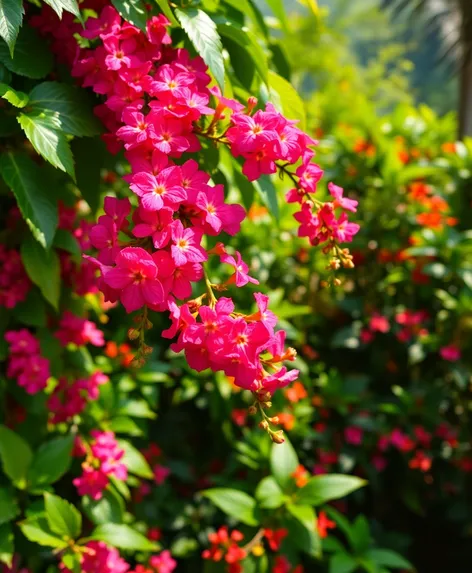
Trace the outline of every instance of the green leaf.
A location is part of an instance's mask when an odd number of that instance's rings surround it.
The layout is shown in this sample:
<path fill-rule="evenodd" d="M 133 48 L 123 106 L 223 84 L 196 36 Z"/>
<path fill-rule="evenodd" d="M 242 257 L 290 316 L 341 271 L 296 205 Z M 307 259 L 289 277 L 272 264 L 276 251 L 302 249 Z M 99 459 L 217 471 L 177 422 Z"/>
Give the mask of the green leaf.
<path fill-rule="evenodd" d="M 293 447 L 286 436 L 283 444 L 273 444 L 272 446 L 270 458 L 271 472 L 277 482 L 282 488 L 284 491 L 292 482 L 291 476 L 295 471 L 299 464 L 298 457 Z"/>
<path fill-rule="evenodd" d="M 57 14 L 59 17 L 59 19 L 62 19 L 62 15 L 63 11 L 71 13 L 78 17 L 80 20 L 80 11 L 76 0 L 44 0 Z"/>
<path fill-rule="evenodd" d="M 59 258 L 55 250 L 48 251 L 44 251 L 37 242 L 30 237 L 27 237 L 21 246 L 21 254 L 23 263 L 26 271 L 32 282 L 38 286 L 46 300 L 57 310 L 60 296 L 60 265 Z"/>
<path fill-rule="evenodd" d="M 42 444 L 34 456 L 28 475 L 28 480 L 31 484 L 32 489 L 52 484 L 59 480 L 69 468 L 72 460 L 71 455 L 74 441 L 73 434 L 56 438 Z"/>
<path fill-rule="evenodd" d="M 276 481 L 272 476 L 267 476 L 261 480 L 256 489 L 255 496 L 261 508 L 275 509 L 284 504 L 285 496 Z"/>
<path fill-rule="evenodd" d="M 397 569 L 414 570 L 414 566 L 408 561 L 400 555 L 392 550 L 384 549 L 372 549 L 366 552 L 366 557 L 374 562 L 380 566 L 385 566 L 390 568 Z"/>
<path fill-rule="evenodd" d="M 284 31 L 287 33 L 289 31 L 288 26 L 287 18 L 284 5 L 283 0 L 265 0 L 273 12 L 275 16 L 280 22 Z"/>
<path fill-rule="evenodd" d="M 162 12 L 169 20 L 173 26 L 179 26 L 179 22 L 177 21 L 171 8 L 168 0 L 156 0 L 157 5 L 158 5 Z"/>
<path fill-rule="evenodd" d="M 241 196 L 243 205 L 247 211 L 250 209 L 254 201 L 255 189 L 254 185 L 241 173 L 239 165 L 236 165 L 234 172 L 234 179 L 235 187 L 239 192 Z"/>
<path fill-rule="evenodd" d="M 144 31 L 146 30 L 147 14 L 144 4 L 141 0 L 112 0 L 112 4 L 123 18 L 127 21 Z"/>
<path fill-rule="evenodd" d="M 330 559 L 329 573 L 351 573 L 356 570 L 357 566 L 357 562 L 354 558 L 347 554 L 342 553 L 338 553 Z"/>
<path fill-rule="evenodd" d="M 108 523 L 108 524 L 99 525 L 93 532 L 90 539 L 99 540 L 103 541 L 119 549 L 138 551 L 151 551 L 156 550 L 159 546 L 128 525 Z"/>
<path fill-rule="evenodd" d="M 276 108 L 285 115 L 288 119 L 299 120 L 298 128 L 304 130 L 306 126 L 306 116 L 304 104 L 297 91 L 286 79 L 269 69 L 268 78 L 270 99 Z"/>
<path fill-rule="evenodd" d="M 68 231 L 64 229 L 57 229 L 56 233 L 54 237 L 53 246 L 57 248 L 65 251 L 72 255 L 80 262 L 82 254 L 80 246 L 76 238 Z"/>
<path fill-rule="evenodd" d="M 153 479 L 153 473 L 148 463 L 142 454 L 131 444 L 125 440 L 118 440 L 119 445 L 125 452 L 125 454 L 121 460 L 126 466 L 130 472 L 145 479 Z"/>
<path fill-rule="evenodd" d="M 5 523 L 2 525 L 0 525 L 0 563 L 5 563 L 8 567 L 12 567 L 12 562 L 14 550 L 14 537 L 12 529 L 10 524 Z"/>
<path fill-rule="evenodd" d="M 256 26 L 261 35 L 267 39 L 269 36 L 269 31 L 267 26 L 264 20 L 264 16 L 259 9 L 252 0 L 224 0 L 226 4 L 230 5 L 232 8 L 236 9 L 245 15 L 249 17 Z"/>
<path fill-rule="evenodd" d="M 222 91 L 224 90 L 224 64 L 221 39 L 218 34 L 216 25 L 210 17 L 203 11 L 195 8 L 191 8 L 184 11 L 179 9 L 175 9 L 175 13 L 182 27 L 198 53 L 202 58 L 209 68 Z"/>
<path fill-rule="evenodd" d="M 0 40 L 0 63 L 4 64 L 7 69 L 14 73 L 35 79 L 40 79 L 46 76 L 53 68 L 53 56 L 46 41 L 38 35 L 36 31 L 27 25 L 23 25 L 20 30 L 16 41 L 14 54 L 13 57 L 7 44 Z"/>
<path fill-rule="evenodd" d="M 3 487 L 0 490 L 0 525 L 1 525 L 15 518 L 20 512 L 13 490 L 11 488 Z"/>
<path fill-rule="evenodd" d="M 0 158 L 0 172 L 6 184 L 14 194 L 21 212 L 29 227 L 35 239 L 44 247 L 49 247 L 52 243 L 58 221 L 57 205 L 52 197 L 43 173 L 37 165 L 27 155 L 10 152 L 6 152 Z"/>
<path fill-rule="evenodd" d="M 291 504 L 287 504 L 287 509 L 290 514 L 286 521 L 289 531 L 290 538 L 294 540 L 295 545 L 304 552 L 312 556 L 317 558 L 321 557 L 321 540 L 316 529 L 316 516 L 314 510 L 309 506 Z"/>
<path fill-rule="evenodd" d="M 44 82 L 34 87 L 29 96 L 29 115 L 33 116 L 40 115 L 43 111 L 56 129 L 75 136 L 92 136 L 100 134 L 102 130 L 101 124 L 93 113 L 93 103 L 89 99 L 85 91 L 70 85 L 53 82 Z"/>
<path fill-rule="evenodd" d="M 261 46 L 252 32 L 245 28 L 242 29 L 234 27 L 236 26 L 230 22 L 226 22 L 221 24 L 218 24 L 217 29 L 220 35 L 224 38 L 228 38 L 233 41 L 246 51 L 254 63 L 256 68 L 264 82 L 267 82 L 268 63 L 267 58 Z"/>
<path fill-rule="evenodd" d="M 355 553 L 359 555 L 365 552 L 368 548 L 371 542 L 370 527 L 367 518 L 363 515 L 359 515 L 354 522 L 351 527 L 351 535 L 349 536 L 349 540 L 352 548 Z"/>
<path fill-rule="evenodd" d="M 40 327 L 45 327 L 47 324 L 47 320 L 46 303 L 37 289 L 31 289 L 26 300 L 17 304 L 12 312 L 14 317 L 19 321 L 29 326 Z"/>
<path fill-rule="evenodd" d="M 57 130 L 53 116 L 48 116 L 44 113 L 30 114 L 21 113 L 17 119 L 24 132 L 36 151 L 54 166 L 69 174 L 73 178 L 75 178 L 74 163 L 72 154 L 69 143 L 65 135 Z"/>
<path fill-rule="evenodd" d="M 36 543 L 42 546 L 51 547 L 62 549 L 67 546 L 67 542 L 50 530 L 50 528 L 47 520 L 44 516 L 39 516 L 34 518 L 28 519 L 20 523 L 19 526 L 24 536 L 31 541 Z"/>
<path fill-rule="evenodd" d="M 0 96 L 7 101 L 12 105 L 18 108 L 22 108 L 28 103 L 29 99 L 28 95 L 23 92 L 17 91 L 12 88 L 6 84 L 0 82 Z M 0 0 L 0 6 L 2 1 Z"/>
<path fill-rule="evenodd" d="M 208 498 L 220 509 L 227 514 L 250 526 L 255 526 L 259 523 L 255 516 L 256 502 L 253 498 L 243 491 L 229 488 L 213 488 L 202 491 L 201 494 Z"/>
<path fill-rule="evenodd" d="M 280 212 L 279 208 L 277 195 L 277 191 L 269 175 L 262 175 L 258 180 L 253 182 L 255 188 L 262 200 L 269 210 L 269 211 L 276 221 L 278 221 L 280 217 Z"/>
<path fill-rule="evenodd" d="M 22 23 L 24 12 L 22 0 L 0 0 L 0 37 L 7 43 L 11 57 L 13 57 L 15 44 Z"/>
<path fill-rule="evenodd" d="M 298 490 L 295 496 L 297 503 L 316 505 L 320 505 L 334 499 L 339 499 L 360 488 L 365 486 L 367 482 L 359 477 L 340 474 L 331 474 L 327 475 L 320 475 L 312 477 L 306 485 Z"/>
<path fill-rule="evenodd" d="M 104 491 L 102 499 L 96 501 L 87 496 L 82 499 L 82 505 L 85 512 L 92 522 L 97 525 L 111 523 L 121 523 L 122 521 L 124 509 L 124 504 L 122 498 L 113 490 L 109 488 Z"/>
<path fill-rule="evenodd" d="M 79 511 L 69 502 L 55 495 L 45 493 L 44 496 L 46 516 L 48 524 L 52 531 L 62 536 L 65 536 L 69 539 L 75 539 L 80 535 L 82 524 L 82 517 Z"/>
<path fill-rule="evenodd" d="M 73 140 L 71 146 L 76 165 L 75 169 L 76 173 L 77 186 L 82 196 L 90 207 L 94 214 L 100 206 L 101 176 L 101 171 L 106 153 L 106 147 L 103 141 L 99 138 L 87 139 L 80 139 L 78 138 Z"/>
<path fill-rule="evenodd" d="M 30 447 L 24 439 L 12 430 L 2 425 L 0 428 L 0 456 L 4 472 L 21 490 L 26 486 L 26 477 L 33 455 Z"/>
<path fill-rule="evenodd" d="M 73 573 L 82 573 L 81 559 L 81 555 L 76 553 L 71 552 L 67 553 L 67 552 L 61 555 L 61 561 L 67 568 L 69 570 Z"/>

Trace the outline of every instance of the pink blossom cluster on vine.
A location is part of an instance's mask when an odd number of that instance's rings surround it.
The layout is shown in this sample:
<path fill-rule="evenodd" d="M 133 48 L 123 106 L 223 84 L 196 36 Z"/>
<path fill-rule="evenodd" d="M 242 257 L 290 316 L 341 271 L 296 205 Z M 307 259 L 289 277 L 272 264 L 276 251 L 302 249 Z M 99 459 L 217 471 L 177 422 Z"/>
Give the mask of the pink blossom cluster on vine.
<path fill-rule="evenodd" d="M 313 245 L 325 243 L 326 252 L 332 252 L 331 269 L 353 265 L 348 249 L 340 249 L 338 241 L 351 241 L 360 226 L 347 220 L 346 211 L 355 211 L 357 202 L 343 197 L 343 190 L 331 183 L 328 188 L 334 200 L 324 203 L 313 197 L 323 172 L 312 160 L 316 142 L 268 103 L 256 111 L 258 101 L 252 96 L 245 105 L 223 96 L 214 84 L 201 57 L 191 58 L 188 50 L 172 48 L 168 28 L 170 22 L 162 15 L 149 17 L 145 32 L 123 20 L 113 7 L 105 5 L 97 17 L 88 18 L 83 30 L 70 19 L 63 20 L 59 27 L 52 26 L 46 16 L 36 18 L 35 25 L 55 38 L 53 46 L 72 67 L 72 74 L 105 100 L 94 109 L 108 131 L 103 137 L 112 153 L 123 148 L 132 172 L 125 178 L 136 197 L 135 202 L 106 197 L 104 211 L 90 234 L 91 243 L 98 251 L 97 259 L 88 257 L 100 270 L 99 287 L 108 302 L 121 301 L 127 312 L 145 309 L 138 327 L 129 331 L 132 338 L 139 338 L 143 354 L 149 351 L 140 335 L 148 326 L 146 310 L 169 311 L 172 324 L 162 335 L 177 340 L 172 349 L 184 352 L 190 365 L 198 371 L 210 368 L 232 377 L 236 385 L 266 395 L 296 379 L 299 372 L 287 369 L 285 362 L 295 360 L 295 350 L 285 348 L 285 332 L 276 328 L 277 318 L 268 308 L 268 297 L 260 293 L 254 294 L 258 311 L 249 315 L 238 312 L 230 296 L 217 298 L 214 294 L 233 284 L 240 288 L 250 282 L 257 284 L 239 253 L 232 253 L 222 241 L 210 250 L 205 248 L 205 237 L 237 234 L 246 213 L 241 205 L 225 203 L 224 186 L 211 184 L 210 176 L 187 154 L 198 152 L 205 137 L 216 145 L 227 145 L 233 157 L 242 157 L 242 171 L 250 181 L 278 172 L 290 178 L 295 187 L 287 193 L 287 201 L 300 203 L 301 209 L 294 217 L 301 223 L 298 236 L 307 236 Z M 203 266 L 212 255 L 231 268 L 231 275 L 223 284 L 211 285 Z M 192 283 L 205 282 L 207 293 L 191 301 Z M 74 47 L 73 32 L 89 42 L 86 48 Z"/>

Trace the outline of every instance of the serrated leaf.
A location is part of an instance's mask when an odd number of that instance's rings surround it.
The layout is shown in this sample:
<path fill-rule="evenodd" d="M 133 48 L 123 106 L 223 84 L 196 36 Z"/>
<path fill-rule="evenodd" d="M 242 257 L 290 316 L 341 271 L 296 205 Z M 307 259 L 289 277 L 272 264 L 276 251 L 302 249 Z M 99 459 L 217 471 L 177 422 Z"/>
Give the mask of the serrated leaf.
<path fill-rule="evenodd" d="M 43 0 L 56 12 L 60 19 L 62 19 L 62 15 L 63 11 L 71 13 L 80 18 L 80 11 L 76 0 Z"/>
<path fill-rule="evenodd" d="M 23 489 L 26 485 L 26 477 L 33 455 L 30 447 L 24 439 L 12 430 L 2 425 L 0 428 L 0 456 L 4 472 L 18 487 Z"/>
<path fill-rule="evenodd" d="M 39 516 L 34 518 L 28 519 L 20 523 L 19 526 L 24 536 L 31 541 L 43 546 L 63 549 L 67 546 L 67 542 L 50 530 L 47 519 L 43 516 Z"/>
<path fill-rule="evenodd" d="M 5 523 L 2 525 L 0 525 L 0 563 L 5 563 L 9 568 L 12 566 L 12 562 L 14 550 L 14 537 L 12 529 L 10 524 Z"/>
<path fill-rule="evenodd" d="M 45 493 L 44 496 L 46 516 L 48 524 L 52 531 L 62 536 L 65 536 L 69 539 L 75 539 L 80 535 L 82 523 L 82 517 L 79 511 L 69 502 L 55 495 Z"/>
<path fill-rule="evenodd" d="M 0 82 L 0 96 L 7 101 L 13 106 L 18 108 L 22 108 L 28 103 L 29 99 L 28 95 L 23 92 L 17 91 L 12 88 L 6 84 Z M 2 0 L 0 0 L 0 5 L 1 3 Z"/>
<path fill-rule="evenodd" d="M 113 5 L 121 16 L 127 21 L 144 31 L 146 30 L 147 14 L 144 3 L 140 0 L 112 0 Z"/>
<path fill-rule="evenodd" d="M 0 487 L 0 525 L 1 525 L 14 519 L 20 512 L 15 495 L 12 489 L 5 487 Z"/>
<path fill-rule="evenodd" d="M 89 137 L 100 134 L 102 130 L 100 122 L 94 115 L 92 110 L 93 104 L 89 99 L 84 91 L 72 86 L 56 82 L 43 82 L 33 88 L 29 95 L 30 101 L 28 115 L 39 116 L 43 113 L 56 129 L 72 135 Z"/>
<path fill-rule="evenodd" d="M 11 55 L 9 47 L 4 41 L 0 40 L 0 61 L 9 70 L 14 73 L 34 79 L 40 79 L 44 77 L 52 70 L 53 64 L 53 56 L 46 41 L 38 35 L 36 31 L 27 25 L 23 25 L 20 30 L 16 42 L 13 56 Z"/>
<path fill-rule="evenodd" d="M 255 514 L 256 506 L 256 501 L 246 493 L 239 490 L 228 488 L 213 488 L 200 492 L 206 497 L 215 505 L 225 513 L 248 525 L 253 526 L 258 524 Z"/>
<path fill-rule="evenodd" d="M 19 153 L 7 152 L 0 157 L 0 173 L 6 184 L 14 194 L 21 212 L 29 227 L 35 239 L 44 247 L 49 247 L 52 243 L 58 221 L 57 205 L 51 196 L 42 171 L 28 156 Z"/>
<path fill-rule="evenodd" d="M 128 525 L 107 523 L 107 524 L 99 525 L 93 532 L 89 539 L 99 540 L 103 541 L 119 549 L 139 551 L 151 551 L 156 550 L 159 546 Z"/>
<path fill-rule="evenodd" d="M 71 455 L 74 439 L 72 434 L 66 436 L 56 438 L 42 444 L 34 456 L 28 474 L 28 480 L 34 489 L 55 483 L 69 468 L 72 460 Z"/>
<path fill-rule="evenodd" d="M 22 0 L 0 0 L 0 36 L 6 43 L 9 49 L 11 57 L 13 57 L 15 44 L 22 23 L 24 12 L 23 4 Z"/>
<path fill-rule="evenodd" d="M 329 501 L 341 498 L 358 489 L 365 486 L 368 483 L 364 480 L 355 476 L 351 476 L 342 474 L 329 474 L 311 477 L 307 484 L 298 490 L 295 497 L 297 503 L 315 505 L 320 505 Z"/>
<path fill-rule="evenodd" d="M 175 13 L 181 25 L 197 52 L 202 58 L 215 78 L 221 90 L 224 91 L 224 64 L 221 39 L 217 31 L 216 25 L 210 17 L 203 11 L 195 8 L 191 8 L 186 10 L 176 9 Z"/>
<path fill-rule="evenodd" d="M 270 462 L 272 474 L 279 485 L 284 489 L 291 484 L 292 480 L 291 476 L 297 468 L 299 464 L 298 457 L 293 447 L 286 436 L 283 444 L 273 444 L 271 449 Z"/>
<path fill-rule="evenodd" d="M 27 237 L 22 244 L 20 249 L 23 263 L 26 271 L 32 282 L 38 286 L 45 299 L 57 310 L 58 308 L 60 293 L 60 265 L 59 258 L 55 250 L 46 251 L 31 237 Z"/>
<path fill-rule="evenodd" d="M 21 113 L 17 119 L 24 132 L 36 151 L 49 162 L 54 166 L 69 174 L 75 180 L 74 162 L 69 143 L 65 135 L 56 129 L 56 125 L 52 116 L 49 117 L 43 113 L 29 114 Z"/>
<path fill-rule="evenodd" d="M 298 128 L 304 130 L 306 126 L 306 116 L 304 104 L 297 91 L 286 79 L 269 69 L 268 78 L 270 98 L 275 107 L 289 119 L 295 120 L 299 120 Z"/>
<path fill-rule="evenodd" d="M 169 20 L 173 26 L 179 26 L 179 22 L 177 21 L 171 8 L 168 0 L 156 0 L 156 2 L 159 7 L 163 13 Z"/>

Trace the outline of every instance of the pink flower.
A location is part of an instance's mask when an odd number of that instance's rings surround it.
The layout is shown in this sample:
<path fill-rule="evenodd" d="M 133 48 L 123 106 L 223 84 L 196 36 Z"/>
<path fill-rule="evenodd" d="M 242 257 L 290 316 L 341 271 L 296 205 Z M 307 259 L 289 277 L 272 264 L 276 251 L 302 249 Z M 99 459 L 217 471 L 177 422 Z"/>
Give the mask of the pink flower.
<path fill-rule="evenodd" d="M 441 347 L 439 353 L 442 358 L 447 361 L 454 362 L 458 361 L 461 357 L 461 353 L 460 348 L 453 344 L 447 346 Z"/>
<path fill-rule="evenodd" d="M 187 263 L 197 263 L 205 261 L 208 257 L 204 249 L 200 246 L 201 236 L 201 232 L 190 228 L 184 229 L 181 220 L 176 220 L 172 227 L 172 240 L 171 253 L 175 263 L 178 266 L 182 266 Z"/>
<path fill-rule="evenodd" d="M 172 558 L 170 551 L 166 550 L 159 554 L 151 557 L 149 563 L 156 571 L 156 573 L 172 573 L 177 566 L 177 562 Z"/>
<path fill-rule="evenodd" d="M 343 197 L 343 189 L 331 182 L 328 185 L 328 189 L 331 195 L 335 198 L 334 203 L 335 208 L 338 207 L 354 212 L 356 212 L 358 203 L 356 200 L 353 200 Z"/>
<path fill-rule="evenodd" d="M 107 546 L 103 541 L 90 541 L 85 545 L 86 551 L 81 552 L 81 568 L 83 573 L 125 573 L 129 571 L 130 567 L 120 556 L 116 548 Z M 64 573 L 73 573 L 61 563 L 60 570 Z"/>
<path fill-rule="evenodd" d="M 78 346 L 84 346 L 87 344 L 91 344 L 98 347 L 104 345 L 104 339 L 103 332 L 97 329 L 96 325 L 92 322 L 74 315 L 70 311 L 65 311 L 59 323 L 59 329 L 55 334 L 63 347 L 70 343 L 76 344 Z"/>
<path fill-rule="evenodd" d="M 378 332 L 385 333 L 390 330 L 390 325 L 388 319 L 384 316 L 378 313 L 374 313 L 370 319 L 369 323 L 369 327 L 372 332 Z"/>
<path fill-rule="evenodd" d="M 100 500 L 103 496 L 103 492 L 106 488 L 108 486 L 109 480 L 108 476 L 100 470 L 95 469 L 87 464 L 85 462 L 82 466 L 82 475 L 79 477 L 74 479 L 72 483 L 75 485 L 80 496 L 89 496 L 94 500 Z"/>
<path fill-rule="evenodd" d="M 157 211 L 163 208 L 165 204 L 168 206 L 174 206 L 178 203 L 186 199 L 186 194 L 183 188 L 179 184 L 179 175 L 177 167 L 173 166 L 164 169 L 156 176 L 151 173 L 142 172 L 132 176 L 131 181 L 131 190 L 141 198 L 141 204 L 143 208 L 149 211 Z"/>
<path fill-rule="evenodd" d="M 141 208 L 136 212 L 137 218 L 140 222 L 136 224 L 132 232 L 135 237 L 141 238 L 151 236 L 153 241 L 153 244 L 156 249 L 162 249 L 168 244 L 171 238 L 171 224 L 173 221 L 173 210 L 168 207 L 163 207 L 158 211 L 151 211 Z"/>
<path fill-rule="evenodd" d="M 235 254 L 236 259 L 232 256 L 226 253 L 220 256 L 221 262 L 231 265 L 235 271 L 234 275 L 231 277 L 231 281 L 235 283 L 237 287 L 241 287 L 245 285 L 249 282 L 255 284 L 259 284 L 259 281 L 249 276 L 249 268 L 247 264 L 243 261 L 240 253 L 237 250 Z"/>
<path fill-rule="evenodd" d="M 355 426 L 348 426 L 344 431 L 344 437 L 347 443 L 353 445 L 360 445 L 362 442 L 363 432 L 362 428 Z"/>
<path fill-rule="evenodd" d="M 164 299 L 164 291 L 161 283 L 157 278 L 157 266 L 149 253 L 143 249 L 138 247 L 127 247 L 120 251 L 116 258 L 116 266 L 108 271 L 104 276 L 104 280 L 106 284 L 116 290 L 120 291 L 120 299 L 127 312 L 131 312 L 140 308 L 146 304 L 152 306 L 161 303 Z"/>
<path fill-rule="evenodd" d="M 210 226 L 212 230 L 209 234 L 216 234 L 223 230 L 231 235 L 235 235 L 240 229 L 240 223 L 245 217 L 245 212 L 243 207 L 239 205 L 231 205 L 225 204 L 224 195 L 224 190 L 222 185 L 218 185 L 214 187 L 207 187 L 206 190 L 199 193 L 196 200 L 196 204 L 204 213 L 206 223 Z"/>
<path fill-rule="evenodd" d="M 162 485 L 169 475 L 170 475 L 171 471 L 169 468 L 158 464 L 156 464 L 153 468 L 154 480 L 157 485 Z"/>

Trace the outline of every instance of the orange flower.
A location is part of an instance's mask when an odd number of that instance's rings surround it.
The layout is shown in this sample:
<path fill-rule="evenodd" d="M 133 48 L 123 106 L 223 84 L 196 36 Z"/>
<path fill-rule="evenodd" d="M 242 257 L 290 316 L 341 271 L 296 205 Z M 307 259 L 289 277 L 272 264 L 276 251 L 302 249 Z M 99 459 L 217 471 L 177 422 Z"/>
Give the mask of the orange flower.
<path fill-rule="evenodd" d="M 295 422 L 295 417 L 293 414 L 284 412 L 279 414 L 278 413 L 279 424 L 283 426 L 285 430 L 289 431 L 293 429 Z"/>
<path fill-rule="evenodd" d="M 317 518 L 316 525 L 320 538 L 326 538 L 328 535 L 328 529 L 332 529 L 336 528 L 336 523 L 328 518 L 325 512 L 320 511 Z"/>
<path fill-rule="evenodd" d="M 288 400 L 295 403 L 307 397 L 307 393 L 305 388 L 301 382 L 297 381 L 290 387 L 285 390 L 285 395 Z"/>
<path fill-rule="evenodd" d="M 268 214 L 268 210 L 266 207 L 253 204 L 249 210 L 248 214 L 248 218 L 252 221 L 260 220 L 261 219 L 266 215 Z"/>
<path fill-rule="evenodd" d="M 300 488 L 304 486 L 308 483 L 309 477 L 308 471 L 306 469 L 302 464 L 299 464 L 297 468 L 291 475 L 292 479 L 293 477 L 298 488 Z"/>
<path fill-rule="evenodd" d="M 453 142 L 447 142 L 441 145 L 441 147 L 442 151 L 445 153 L 452 153 L 450 154 L 456 153 L 456 144 Z"/>

